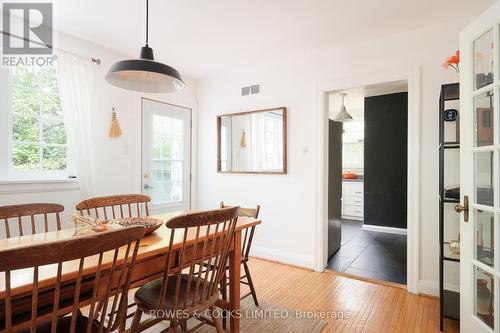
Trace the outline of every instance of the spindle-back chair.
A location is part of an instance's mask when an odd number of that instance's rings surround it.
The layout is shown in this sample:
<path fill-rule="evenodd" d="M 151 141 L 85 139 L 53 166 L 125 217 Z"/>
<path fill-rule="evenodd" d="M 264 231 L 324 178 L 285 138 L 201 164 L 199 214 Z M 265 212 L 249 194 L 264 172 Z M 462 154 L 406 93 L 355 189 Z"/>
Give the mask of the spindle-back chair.
<path fill-rule="evenodd" d="M 259 305 L 248 265 L 250 251 L 254 235 L 255 229 L 255 225 L 253 227 L 246 229 L 242 232 L 242 246 L 241 263 L 244 267 L 245 275 L 241 276 L 241 283 L 249 286 L 251 292 L 242 296 L 241 299 L 243 299 L 251 295 L 252 295 L 255 305 L 259 307 Z M 256 208 L 246 208 L 240 207 L 239 216 L 246 217 L 251 217 L 257 219 L 259 215 L 260 209 L 260 205 L 257 205 Z M 223 299 L 226 299 L 227 295 L 227 280 L 224 276 L 224 284 L 222 292 Z M 220 208 L 231 207 L 222 202 L 220 204 Z"/>
<path fill-rule="evenodd" d="M 110 219 L 132 217 L 136 217 L 149 216 L 149 209 L 148 204 L 151 200 L 150 196 L 139 194 L 125 194 L 123 195 L 117 195 L 91 198 L 83 201 L 77 204 L 76 209 L 82 213 L 106 220 Z"/>
<path fill-rule="evenodd" d="M 213 324 L 219 333 L 223 331 L 219 317 L 213 314 L 216 302 L 219 298 L 218 286 L 225 272 L 230 248 L 234 235 L 239 207 L 231 207 L 217 210 L 188 214 L 175 217 L 166 222 L 166 226 L 171 230 L 170 241 L 167 253 L 165 253 L 165 268 L 162 278 L 146 284 L 138 289 L 135 295 L 135 301 L 137 309 L 132 322 L 131 332 L 141 331 L 140 321 L 143 311 L 149 314 L 156 313 L 156 319 L 166 320 L 170 322 L 169 332 L 176 332 L 179 325 L 184 326 L 188 318 L 202 311 L 208 310 L 211 315 Z M 174 240 L 182 237 L 182 246 L 175 256 L 173 247 Z M 190 267 L 183 270 L 170 268 L 172 267 Z M 180 260 L 180 264 L 173 265 L 175 260 Z M 205 269 L 199 269 L 205 265 Z"/>
<path fill-rule="evenodd" d="M 18 247 L 0 251 L 0 272 L 5 275 L 5 298 L 0 303 L 0 332 L 50 332 L 54 333 L 93 332 L 111 332 L 121 324 L 126 315 L 124 306 L 129 287 L 129 283 L 138 249 L 139 241 L 145 233 L 145 227 L 135 226 L 105 232 L 79 236 L 65 240 L 48 242 L 26 247 Z M 31 292 L 14 295 L 11 286 L 17 270 L 32 270 L 33 283 Z M 44 288 L 42 281 L 47 279 L 47 272 L 52 272 L 56 283 Z M 88 316 L 84 317 L 79 310 L 85 306 L 88 311 Z M 70 312 L 72 316 L 64 316 Z"/>
<path fill-rule="evenodd" d="M 61 230 L 61 224 L 60 213 L 64 211 L 64 207 L 62 205 L 53 203 L 30 203 L 28 204 L 23 204 L 4 206 L 0 206 L 0 221 L 4 221 L 2 230 L 0 233 L 0 238 L 9 238 L 29 234 L 28 231 L 32 234 L 57 230 Z M 43 217 L 43 226 L 39 226 L 42 222 Z"/>

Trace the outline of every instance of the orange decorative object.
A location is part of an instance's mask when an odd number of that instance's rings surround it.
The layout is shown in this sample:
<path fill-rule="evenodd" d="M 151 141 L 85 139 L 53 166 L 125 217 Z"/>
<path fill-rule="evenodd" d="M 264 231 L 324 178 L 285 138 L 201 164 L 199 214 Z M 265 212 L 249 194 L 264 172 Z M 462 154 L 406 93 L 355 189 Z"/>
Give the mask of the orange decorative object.
<path fill-rule="evenodd" d="M 460 52 L 458 49 L 453 56 L 447 58 L 445 62 L 442 64 L 443 68 L 447 69 L 451 67 L 458 73 L 459 73 L 460 54 Z"/>
<path fill-rule="evenodd" d="M 343 175 L 342 175 L 344 179 L 357 179 L 358 177 L 358 175 L 352 172 L 345 172 L 347 173 L 343 173 Z"/>

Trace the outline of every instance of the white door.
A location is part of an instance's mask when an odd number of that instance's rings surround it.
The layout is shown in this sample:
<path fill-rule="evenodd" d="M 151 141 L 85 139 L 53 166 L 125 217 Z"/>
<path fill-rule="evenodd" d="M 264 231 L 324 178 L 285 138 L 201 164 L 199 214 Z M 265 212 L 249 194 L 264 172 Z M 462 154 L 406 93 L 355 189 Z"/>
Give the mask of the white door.
<path fill-rule="evenodd" d="M 460 265 L 461 279 L 461 332 L 500 332 L 498 310 L 499 310 L 500 270 L 499 250 L 500 232 L 499 169 L 500 148 L 499 133 L 499 90 L 500 86 L 498 66 L 499 62 L 499 41 L 500 3 L 497 2 L 460 33 L 461 68 L 460 78 L 461 166 L 460 179 L 461 183 L 462 207 L 457 208 L 470 208 L 462 212 L 460 225 L 461 235 L 461 261 Z"/>
<path fill-rule="evenodd" d="M 156 214 L 190 208 L 190 181 L 191 177 L 190 170 L 191 117 L 191 109 L 143 98 L 142 103 L 142 192 L 152 197 L 151 214 Z"/>

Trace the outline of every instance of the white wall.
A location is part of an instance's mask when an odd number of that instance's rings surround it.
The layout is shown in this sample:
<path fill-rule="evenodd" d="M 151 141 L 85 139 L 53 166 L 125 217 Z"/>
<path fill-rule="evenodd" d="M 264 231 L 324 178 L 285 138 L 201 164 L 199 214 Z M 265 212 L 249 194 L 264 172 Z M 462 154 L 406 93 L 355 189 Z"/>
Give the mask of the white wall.
<path fill-rule="evenodd" d="M 384 38 L 351 45 L 340 45 L 336 48 L 313 51 L 305 50 L 303 54 L 280 59 L 266 64 L 253 64 L 241 69 L 229 69 L 218 77 L 200 81 L 199 88 L 199 141 L 200 147 L 198 156 L 201 167 L 198 171 L 198 202 L 200 208 L 213 208 L 222 200 L 243 206 L 261 205 L 261 216 L 264 222 L 258 229 L 254 243 L 254 255 L 312 268 L 314 260 L 315 208 L 316 196 L 316 163 L 318 152 L 315 133 L 319 127 L 318 87 L 326 82 L 392 71 L 396 68 L 411 70 L 422 67 L 422 90 L 421 181 L 420 260 L 420 291 L 433 294 L 437 294 L 438 267 L 438 102 L 441 83 L 458 82 L 458 75 L 451 71 L 445 71 L 440 67 L 443 60 L 458 48 L 458 31 L 465 25 L 466 21 L 454 21 L 415 31 L 395 34 Z M 226 113 L 286 106 L 289 111 L 288 133 L 289 173 L 285 175 L 252 175 L 216 174 L 216 115 Z M 240 88 L 251 82 L 262 84 L 262 94 L 240 97 Z"/>
<path fill-rule="evenodd" d="M 109 68 L 116 61 L 131 57 L 119 54 L 100 46 L 59 33 L 56 39 L 56 47 L 88 58 L 92 57 L 101 59 L 100 66 L 94 65 L 94 80 L 93 85 L 95 90 L 97 107 L 93 112 L 94 125 L 89 137 L 95 148 L 95 173 L 96 195 L 105 195 L 127 193 L 139 193 L 141 189 L 141 127 L 141 110 L 140 106 L 142 96 L 186 107 L 193 109 L 193 142 L 196 143 L 196 81 L 183 77 L 187 84 L 185 89 L 181 92 L 173 94 L 141 94 L 111 86 L 103 79 Z M 57 202 L 63 204 L 68 215 L 74 211 L 75 204 L 82 199 L 77 184 L 49 183 L 41 184 L 12 184 L 0 183 L 0 205 L 42 201 L 49 202 Z M 121 137 L 112 139 L 107 136 L 111 122 L 111 109 L 114 105 L 123 134 Z M 192 164 L 194 169 L 196 165 L 195 151 L 197 145 L 193 144 L 193 159 Z M 196 189 L 192 188 L 192 194 L 196 199 Z"/>

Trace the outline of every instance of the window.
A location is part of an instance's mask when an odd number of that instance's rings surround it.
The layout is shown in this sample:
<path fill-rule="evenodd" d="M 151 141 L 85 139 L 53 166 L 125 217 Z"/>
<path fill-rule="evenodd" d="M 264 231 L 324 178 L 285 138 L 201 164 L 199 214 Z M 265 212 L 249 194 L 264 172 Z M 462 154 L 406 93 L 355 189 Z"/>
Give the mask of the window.
<path fill-rule="evenodd" d="M 343 142 L 342 149 L 343 169 L 346 171 L 362 171 L 364 163 L 364 121 L 352 121 L 343 123 L 343 127 L 344 131 L 343 136 Z"/>
<path fill-rule="evenodd" d="M 221 166 L 221 170 L 228 170 L 229 168 L 228 162 L 230 159 L 228 146 L 230 142 L 229 133 L 230 128 L 222 123 L 221 128 L 221 158 L 221 162 L 220 160 Z"/>
<path fill-rule="evenodd" d="M 279 171 L 283 168 L 283 131 L 282 114 L 271 112 L 264 112 L 260 113 L 255 113 L 251 114 L 251 156 L 252 170 Z"/>
<path fill-rule="evenodd" d="M 0 178 L 9 180 L 67 178 L 70 174 L 69 169 L 67 140 L 57 82 L 56 66 L 30 66 L 22 67 L 18 66 L 1 71 L 1 81 L 0 86 L 7 87 L 0 92 L 2 110 L 8 110 L 0 114 L 0 121 L 8 125 L 3 127 L 0 136 L 2 148 L 7 154 L 3 155 L 8 157 L 0 160 Z"/>
<path fill-rule="evenodd" d="M 269 114 L 265 114 L 264 119 L 264 160 L 263 162 L 264 170 L 278 170 L 282 169 L 282 149 L 283 145 L 282 143 L 283 139 L 282 128 L 282 120 L 281 116 L 271 113 Z"/>
<path fill-rule="evenodd" d="M 177 202 L 182 200 L 183 173 L 184 163 L 183 150 L 184 127 L 183 120 L 155 114 L 153 114 L 152 123 L 153 130 L 152 133 L 153 138 L 152 153 L 152 168 L 153 204 Z"/>

